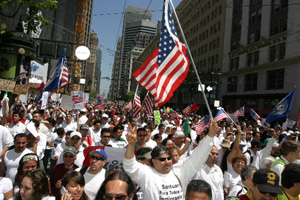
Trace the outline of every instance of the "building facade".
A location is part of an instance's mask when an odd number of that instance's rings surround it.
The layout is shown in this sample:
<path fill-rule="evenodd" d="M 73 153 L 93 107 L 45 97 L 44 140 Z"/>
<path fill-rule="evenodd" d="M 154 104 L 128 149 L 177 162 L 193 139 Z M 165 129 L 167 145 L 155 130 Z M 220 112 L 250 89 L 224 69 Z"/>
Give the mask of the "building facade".
<path fill-rule="evenodd" d="M 300 80 L 298 77 L 300 73 L 299 38 L 298 33 L 300 29 L 299 14 L 300 5 L 298 5 L 296 0 L 288 0 L 284 1 L 274 0 L 234 0 L 228 2 L 226 17 L 228 23 L 226 25 L 224 45 L 224 55 L 222 72 L 223 74 L 221 85 L 222 104 L 225 109 L 232 112 L 241 106 L 245 106 L 245 112 L 249 112 L 250 108 L 254 109 L 260 116 L 265 117 L 269 114 L 279 101 L 294 89 L 294 86 L 300 85 Z M 289 118 L 296 120 L 300 107 L 297 103 L 299 101 L 300 93 L 296 91 L 294 102 Z"/>

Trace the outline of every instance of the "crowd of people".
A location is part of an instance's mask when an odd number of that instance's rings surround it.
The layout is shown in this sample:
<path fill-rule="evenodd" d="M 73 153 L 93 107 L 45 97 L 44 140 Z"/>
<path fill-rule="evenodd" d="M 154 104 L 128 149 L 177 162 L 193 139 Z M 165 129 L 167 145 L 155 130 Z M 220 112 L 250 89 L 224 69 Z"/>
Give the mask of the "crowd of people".
<path fill-rule="evenodd" d="M 207 128 L 197 133 L 195 128 L 205 117 L 191 112 L 188 116 L 174 115 L 161 111 L 160 122 L 156 124 L 153 115 L 141 112 L 139 117 L 133 117 L 131 110 L 114 103 L 107 104 L 105 110 L 97 110 L 90 106 L 77 111 L 64 109 L 58 105 L 50 106 L 42 110 L 40 105 L 30 101 L 25 105 L 16 97 L 10 107 L 7 98 L 3 100 L 1 109 L 0 142 L 1 153 L 0 176 L 0 199 L 44 200 L 48 199 L 69 200 L 118 199 L 116 200 L 136 199 L 154 200 L 201 199 L 205 200 L 246 199 L 251 200 L 300 199 L 300 137 L 297 126 L 284 130 L 277 123 L 275 127 L 269 125 L 261 126 L 254 121 L 240 118 L 236 125 L 223 119 L 219 121 L 211 119 Z M 118 155 L 121 159 L 121 167 L 116 170 L 110 170 L 108 166 L 114 149 L 124 149 L 123 154 Z M 188 122 L 189 129 L 183 128 L 184 122 Z"/>

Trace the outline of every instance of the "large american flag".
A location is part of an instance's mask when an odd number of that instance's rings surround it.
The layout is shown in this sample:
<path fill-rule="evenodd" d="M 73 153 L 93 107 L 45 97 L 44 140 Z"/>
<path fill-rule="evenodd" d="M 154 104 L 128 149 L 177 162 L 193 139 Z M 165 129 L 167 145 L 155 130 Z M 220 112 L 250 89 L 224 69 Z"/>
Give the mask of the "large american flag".
<path fill-rule="evenodd" d="M 202 133 L 203 131 L 209 127 L 209 123 L 210 117 L 208 116 L 205 118 L 197 124 L 193 125 L 195 126 L 195 130 L 197 134 L 198 135 Z"/>
<path fill-rule="evenodd" d="M 141 106 L 141 102 L 138 88 L 138 84 L 137 86 L 134 98 L 133 108 L 132 112 L 133 110 L 133 117 L 138 117 L 140 116 Z"/>
<path fill-rule="evenodd" d="M 242 107 L 233 113 L 234 118 L 236 118 L 240 116 L 243 117 L 244 115 L 244 106 Z"/>
<path fill-rule="evenodd" d="M 159 46 L 133 75 L 139 83 L 143 86 L 154 96 L 155 102 L 155 110 L 168 102 L 173 95 L 173 93 L 180 85 L 186 77 L 189 69 L 189 61 L 186 55 L 186 48 L 178 39 L 169 3 L 169 0 L 165 0 L 164 3 L 162 29 Z"/>
<path fill-rule="evenodd" d="M 143 110 L 144 109 L 146 113 L 151 114 L 152 114 L 153 110 L 153 100 L 152 96 L 148 91 L 147 94 L 144 100 L 143 106 Z"/>
<path fill-rule="evenodd" d="M 253 109 L 250 109 L 250 113 L 251 117 L 253 117 L 254 120 L 257 121 L 261 118 Z"/>
<path fill-rule="evenodd" d="M 214 119 L 215 122 L 217 122 L 221 120 L 226 118 L 230 118 L 226 112 L 222 109 L 220 109 Z"/>

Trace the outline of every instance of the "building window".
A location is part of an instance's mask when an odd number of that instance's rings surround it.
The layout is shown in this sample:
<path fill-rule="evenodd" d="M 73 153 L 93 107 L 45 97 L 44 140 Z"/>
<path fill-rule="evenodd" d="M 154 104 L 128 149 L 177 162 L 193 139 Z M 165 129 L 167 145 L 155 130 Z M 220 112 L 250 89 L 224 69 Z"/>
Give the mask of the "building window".
<path fill-rule="evenodd" d="M 278 89 L 283 89 L 284 83 L 284 71 L 285 73 L 284 67 L 283 69 L 268 71 L 267 72 L 267 90 Z"/>
<path fill-rule="evenodd" d="M 258 65 L 259 61 L 259 51 L 255 51 L 255 52 L 248 53 L 247 56 L 247 67 L 250 67 Z"/>
<path fill-rule="evenodd" d="M 284 43 L 279 44 L 274 46 L 269 47 L 269 61 L 271 62 L 284 59 L 285 58 L 286 44 Z"/>
<path fill-rule="evenodd" d="M 228 77 L 227 82 L 228 82 L 227 87 L 227 92 L 237 92 L 237 89 L 238 77 L 236 76 L 232 77 Z"/>
<path fill-rule="evenodd" d="M 232 58 L 230 61 L 230 71 L 233 71 L 238 69 L 239 67 L 239 57 L 234 57 L 236 58 Z"/>
<path fill-rule="evenodd" d="M 252 91 L 257 90 L 257 84 L 258 74 L 256 73 L 252 73 L 254 74 L 246 74 L 245 77 L 245 83 L 244 88 L 245 86 L 245 91 Z"/>

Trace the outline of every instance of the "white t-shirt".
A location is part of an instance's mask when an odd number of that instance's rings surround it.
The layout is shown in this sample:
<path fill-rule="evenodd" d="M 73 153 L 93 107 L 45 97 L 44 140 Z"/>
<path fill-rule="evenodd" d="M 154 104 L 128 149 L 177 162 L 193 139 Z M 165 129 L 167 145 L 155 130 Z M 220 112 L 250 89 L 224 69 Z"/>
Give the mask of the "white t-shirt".
<path fill-rule="evenodd" d="M 229 188 L 229 195 L 227 196 L 231 195 L 230 193 L 233 187 L 238 184 L 239 181 L 241 181 L 241 179 L 240 175 L 235 172 L 234 170 L 229 170 L 231 171 L 226 171 L 224 174 L 224 186 Z"/>
<path fill-rule="evenodd" d="M 6 126 L 12 136 L 13 137 L 19 133 L 25 133 L 26 131 L 26 125 L 20 122 L 17 124 L 11 123 Z"/>
<path fill-rule="evenodd" d="M 8 178 L 2 177 L 0 177 L 0 200 L 4 200 L 4 194 L 8 192 L 13 189 L 12 181 Z"/>
<path fill-rule="evenodd" d="M 197 172 L 197 174 L 192 178 L 195 180 L 205 180 L 211 186 L 212 192 L 212 200 L 223 200 L 224 198 L 223 182 L 224 183 L 222 170 L 216 165 L 215 165 L 211 168 L 205 164 L 204 164 L 201 169 L 201 170 Z"/>
<path fill-rule="evenodd" d="M 2 151 L 4 147 L 8 147 L 12 145 L 13 145 L 13 138 L 7 128 L 6 128 L 1 125 L 0 126 L 0 152 Z M 0 157 L 0 161 L 1 163 L 1 159 Z"/>
<path fill-rule="evenodd" d="M 8 150 L 5 155 L 4 161 L 6 166 L 6 177 L 8 178 L 14 183 L 15 176 L 17 173 L 17 171 L 19 164 L 20 159 L 26 154 L 30 153 L 34 153 L 32 151 L 26 148 L 23 152 L 19 153 L 17 153 L 16 154 L 15 149 Z"/>
<path fill-rule="evenodd" d="M 64 122 L 62 125 L 62 128 L 64 128 L 65 132 L 70 131 L 76 131 L 77 127 L 77 123 L 72 122 L 69 124 L 68 124 Z"/>
<path fill-rule="evenodd" d="M 104 168 L 97 174 L 92 174 L 88 172 L 89 168 L 88 168 L 86 172 L 84 173 L 85 185 L 84 190 L 87 195 L 91 200 L 95 198 L 98 191 L 101 186 L 101 185 L 105 179 L 106 170 Z"/>
<path fill-rule="evenodd" d="M 93 127 L 89 128 L 89 134 L 94 141 L 96 143 L 100 141 L 101 139 L 101 129 L 100 127 L 99 131 L 95 131 Z"/>

